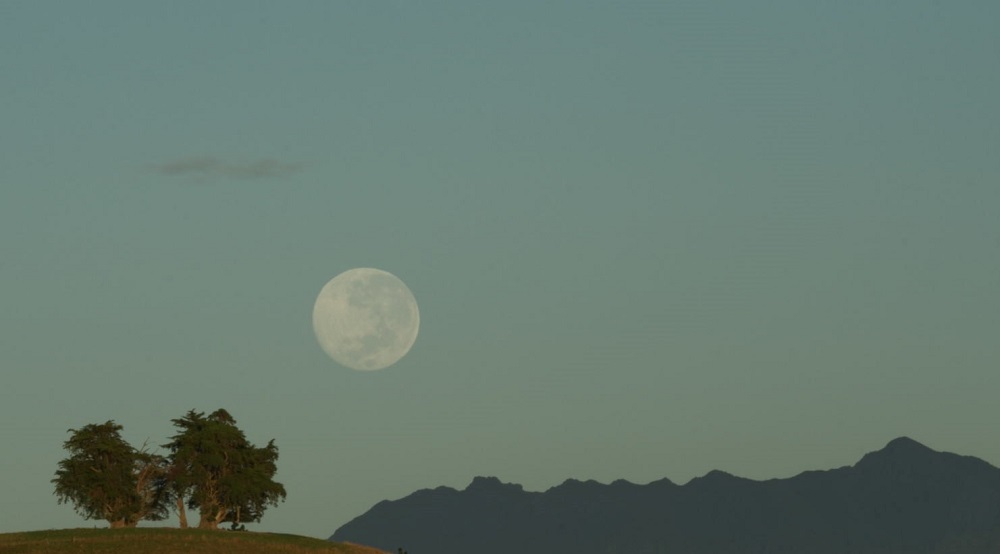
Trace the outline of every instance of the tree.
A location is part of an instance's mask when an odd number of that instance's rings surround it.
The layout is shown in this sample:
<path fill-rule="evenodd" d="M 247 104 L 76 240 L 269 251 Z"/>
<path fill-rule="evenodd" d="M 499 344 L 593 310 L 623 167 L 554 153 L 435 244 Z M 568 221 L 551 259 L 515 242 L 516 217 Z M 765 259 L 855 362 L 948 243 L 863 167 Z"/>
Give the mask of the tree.
<path fill-rule="evenodd" d="M 54 479 L 55 493 L 61 503 L 72 502 L 77 513 L 88 519 L 106 519 L 112 528 L 133 527 L 142 519 L 156 520 L 165 518 L 167 512 L 161 492 L 162 476 L 166 467 L 164 458 L 146 452 L 145 448 L 137 451 L 119 435 L 123 427 L 110 420 L 102 424 L 89 424 L 78 430 L 70 429 L 71 436 L 63 445 L 71 455 L 58 463 L 59 468 Z"/>
<path fill-rule="evenodd" d="M 248 441 L 232 416 L 222 408 L 208 415 L 191 410 L 183 417 L 171 421 L 179 430 L 164 447 L 169 451 L 169 490 L 178 507 L 183 527 L 186 523 L 185 506 L 199 511 L 199 528 L 216 529 L 220 523 L 231 522 L 234 529 L 242 522 L 259 521 L 267 507 L 276 505 L 287 496 L 283 485 L 274 481 L 278 451 L 272 439 L 264 448 L 258 448 Z"/>

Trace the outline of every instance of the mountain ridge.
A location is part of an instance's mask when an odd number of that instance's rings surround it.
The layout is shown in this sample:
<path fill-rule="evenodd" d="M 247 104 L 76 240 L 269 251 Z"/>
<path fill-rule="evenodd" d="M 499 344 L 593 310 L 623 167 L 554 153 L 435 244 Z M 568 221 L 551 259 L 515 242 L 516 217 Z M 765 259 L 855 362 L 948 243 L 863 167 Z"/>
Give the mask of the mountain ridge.
<path fill-rule="evenodd" d="M 825 470 L 809 470 L 787 478 L 752 480 L 715 469 L 680 486 L 665 478 L 642 485 L 619 479 L 610 484 L 569 479 L 542 492 L 524 491 L 522 486 L 492 477 L 477 477 L 462 491 L 450 488 L 422 489 L 399 500 L 384 501 L 338 529 L 330 539 L 370 544 L 389 550 L 402 545 L 412 552 L 447 554 L 474 551 L 483 554 L 571 551 L 578 554 L 624 552 L 685 552 L 690 554 L 763 553 L 868 554 L 925 553 L 976 554 L 1000 550 L 1000 469 L 978 458 L 934 450 L 908 437 L 898 437 L 852 465 Z"/>

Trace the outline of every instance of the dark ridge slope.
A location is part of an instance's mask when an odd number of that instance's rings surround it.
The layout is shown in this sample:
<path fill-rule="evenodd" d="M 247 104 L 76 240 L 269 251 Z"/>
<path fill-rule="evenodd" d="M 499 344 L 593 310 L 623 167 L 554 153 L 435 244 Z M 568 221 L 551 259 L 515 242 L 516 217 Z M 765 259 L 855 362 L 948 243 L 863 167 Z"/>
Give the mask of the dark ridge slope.
<path fill-rule="evenodd" d="M 893 440 L 882 449 L 868 454 L 853 466 L 823 471 L 809 471 L 787 479 L 753 481 L 715 470 L 680 487 L 665 479 L 642 486 L 619 480 L 609 485 L 569 480 L 544 492 L 525 492 L 520 485 L 503 483 L 495 477 L 477 477 L 463 492 L 444 487 L 419 491 L 397 501 L 384 501 L 336 531 L 330 540 L 368 544 L 392 551 L 401 545 L 413 554 L 488 554 L 572 552 L 576 554 L 643 553 L 730 554 L 798 554 L 806 551 L 815 554 L 981 554 L 1000 552 L 1000 470 L 977 458 L 938 452 L 906 437 Z"/>

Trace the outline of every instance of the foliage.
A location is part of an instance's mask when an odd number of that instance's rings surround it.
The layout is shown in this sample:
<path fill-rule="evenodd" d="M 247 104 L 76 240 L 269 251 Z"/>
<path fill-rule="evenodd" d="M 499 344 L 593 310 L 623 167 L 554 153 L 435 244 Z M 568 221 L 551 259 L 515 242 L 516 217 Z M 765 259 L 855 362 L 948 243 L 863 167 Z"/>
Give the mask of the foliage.
<path fill-rule="evenodd" d="M 235 530 L 241 522 L 259 521 L 267 507 L 274 506 L 286 496 L 284 486 L 272 480 L 277 470 L 278 450 L 272 439 L 265 447 L 259 448 L 250 443 L 229 413 L 221 409 L 206 416 L 203 412 L 190 411 L 183 417 L 171 421 L 179 430 L 164 447 L 169 451 L 169 490 L 178 503 L 179 509 L 183 509 L 183 498 L 187 496 L 186 507 L 198 510 L 200 515 L 199 527 L 214 529 L 221 523 L 230 522 Z"/>
<path fill-rule="evenodd" d="M 71 455 L 60 462 L 53 484 L 60 503 L 71 502 L 78 513 L 88 519 L 106 519 L 112 527 L 134 527 L 141 519 L 156 520 L 166 518 L 171 502 L 176 506 L 182 529 L 188 527 L 185 508 L 198 509 L 200 516 L 199 527 L 216 530 L 221 522 L 230 522 L 232 530 L 245 530 L 242 522 L 259 521 L 267 508 L 284 500 L 286 493 L 283 485 L 274 481 L 278 451 L 272 439 L 263 447 L 257 447 L 248 441 L 230 414 L 221 408 L 209 415 L 191 410 L 183 417 L 172 421 L 179 431 L 164 448 L 169 450 L 169 458 L 131 447 L 121 436 L 122 426 L 110 421 L 103 424 L 90 424 L 78 430 L 70 429 L 71 436 L 64 445 Z"/>
<path fill-rule="evenodd" d="M 142 450 L 136 450 L 119 435 L 123 427 L 110 420 L 102 424 L 89 424 L 80 429 L 70 429 L 71 436 L 63 445 L 70 455 L 58 463 L 59 468 L 54 479 L 55 493 L 60 504 L 71 502 L 78 513 L 88 519 L 105 519 L 114 527 L 133 527 L 142 519 L 156 520 L 165 518 L 167 512 L 159 487 L 165 467 L 165 459 Z"/>

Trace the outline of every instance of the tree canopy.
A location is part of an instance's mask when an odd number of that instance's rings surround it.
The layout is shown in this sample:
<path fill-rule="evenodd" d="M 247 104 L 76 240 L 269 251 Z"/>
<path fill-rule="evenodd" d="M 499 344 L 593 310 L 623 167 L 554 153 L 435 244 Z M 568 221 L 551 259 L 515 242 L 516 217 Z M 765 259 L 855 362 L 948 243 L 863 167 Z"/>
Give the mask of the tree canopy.
<path fill-rule="evenodd" d="M 159 486 L 166 466 L 164 458 L 132 447 L 119 435 L 123 427 L 110 420 L 102 424 L 90 424 L 78 429 L 70 429 L 71 436 L 63 445 L 71 455 L 60 462 L 54 479 L 55 493 L 61 503 L 72 502 L 76 511 L 86 519 L 106 519 L 112 527 L 133 527 L 142 519 L 156 520 L 165 518 L 168 512 Z"/>
<path fill-rule="evenodd" d="M 60 462 L 53 484 L 60 503 L 71 502 L 78 513 L 88 519 L 106 519 L 113 528 L 135 526 L 141 519 L 158 520 L 166 517 L 171 503 L 176 506 L 181 527 L 187 527 L 186 508 L 198 510 L 200 528 L 216 529 L 222 522 L 230 522 L 235 529 L 243 522 L 259 522 L 265 510 L 286 498 L 284 486 L 273 479 L 277 471 L 278 448 L 271 439 L 263 448 L 249 442 L 233 417 L 222 408 L 208 415 L 191 409 L 184 417 L 172 420 L 178 431 L 163 448 L 168 450 L 168 456 L 154 455 L 143 449 L 135 449 L 120 436 L 122 426 L 112 421 L 69 430 L 72 435 L 63 445 L 70 455 Z"/>
<path fill-rule="evenodd" d="M 230 522 L 234 528 L 242 522 L 259 521 L 266 508 L 284 500 L 286 493 L 283 485 L 273 480 L 277 467 L 278 449 L 272 440 L 263 448 L 254 446 L 236 425 L 236 421 L 226 410 L 220 409 L 206 416 L 203 412 L 189 411 L 184 417 L 171 420 L 179 430 L 164 447 L 168 450 L 175 493 L 188 496 L 186 507 L 199 510 L 201 528 L 215 528 L 223 522 Z"/>

